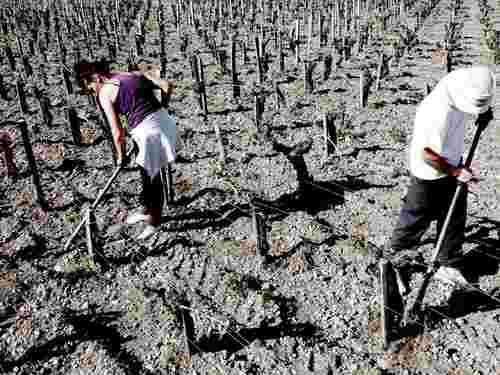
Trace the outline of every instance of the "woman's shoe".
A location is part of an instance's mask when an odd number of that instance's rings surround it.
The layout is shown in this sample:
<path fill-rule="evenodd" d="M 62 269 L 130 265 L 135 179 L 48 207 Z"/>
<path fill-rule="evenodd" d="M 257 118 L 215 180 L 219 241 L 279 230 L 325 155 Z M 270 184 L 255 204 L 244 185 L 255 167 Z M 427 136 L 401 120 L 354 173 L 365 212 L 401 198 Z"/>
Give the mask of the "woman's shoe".
<path fill-rule="evenodd" d="M 146 239 L 150 237 L 159 231 L 159 227 L 157 226 L 153 226 L 148 224 L 145 228 L 143 232 L 137 237 L 137 240 L 141 241 Z"/>
<path fill-rule="evenodd" d="M 125 222 L 129 225 L 136 224 L 140 222 L 148 222 L 153 219 L 152 218 L 152 217 L 153 216 L 145 214 L 142 210 L 137 212 L 136 212 L 129 215 L 128 216 Z"/>
<path fill-rule="evenodd" d="M 441 266 L 436 273 L 434 277 L 442 282 L 450 284 L 454 286 L 463 287 L 468 285 L 468 281 L 465 278 L 460 270 L 456 268 L 451 267 Z"/>

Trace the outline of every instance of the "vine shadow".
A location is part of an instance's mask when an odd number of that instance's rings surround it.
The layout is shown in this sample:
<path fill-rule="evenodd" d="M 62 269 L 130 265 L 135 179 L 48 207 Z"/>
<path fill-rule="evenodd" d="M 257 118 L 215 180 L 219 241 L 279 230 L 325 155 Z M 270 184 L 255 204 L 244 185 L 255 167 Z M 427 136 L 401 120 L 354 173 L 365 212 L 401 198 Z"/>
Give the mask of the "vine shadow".
<path fill-rule="evenodd" d="M 122 347 L 123 344 L 135 338 L 133 337 L 122 337 L 117 328 L 113 326 L 115 321 L 123 315 L 123 312 L 115 311 L 100 313 L 95 312 L 95 305 L 89 309 L 94 310 L 88 313 L 79 313 L 73 310 L 67 309 L 63 311 L 63 321 L 74 328 L 76 333 L 58 336 L 43 343 L 34 345 L 18 358 L 14 360 L 5 360 L 4 356 L 3 366 L 7 371 L 11 371 L 16 367 L 20 367 L 27 364 L 33 364 L 37 362 L 46 362 L 52 358 L 70 355 L 74 353 L 78 345 L 86 341 L 98 341 L 117 362 L 118 366 L 128 375 L 139 374 L 154 375 L 151 371 L 147 370 L 137 357 L 133 354 L 125 351 Z"/>
<path fill-rule="evenodd" d="M 213 334 L 209 336 L 204 335 L 192 346 L 193 354 L 207 352 L 212 352 L 226 351 L 229 353 L 234 353 L 250 345 L 254 340 L 273 340 L 285 337 L 300 337 L 308 341 L 318 338 L 321 334 L 319 328 L 309 322 L 303 323 L 291 323 L 297 312 L 297 300 L 293 297 L 289 298 L 281 296 L 275 296 L 270 299 L 277 304 L 279 308 L 279 313 L 282 323 L 274 326 L 269 326 L 266 321 L 263 321 L 258 328 L 243 328 L 223 335 Z"/>

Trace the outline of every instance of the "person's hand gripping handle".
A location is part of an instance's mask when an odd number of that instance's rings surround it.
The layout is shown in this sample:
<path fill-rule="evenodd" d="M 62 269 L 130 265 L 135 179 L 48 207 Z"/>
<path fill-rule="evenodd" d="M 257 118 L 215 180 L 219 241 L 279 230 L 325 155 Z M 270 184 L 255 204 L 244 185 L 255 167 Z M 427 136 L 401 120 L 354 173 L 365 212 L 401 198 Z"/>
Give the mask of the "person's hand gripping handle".
<path fill-rule="evenodd" d="M 459 174 L 457 176 L 457 180 L 467 185 L 468 191 L 474 193 L 478 193 L 479 171 L 479 162 L 475 161 L 470 161 L 459 170 Z M 489 124 L 493 118 L 493 112 L 491 106 L 487 111 L 479 115 L 476 121 L 476 124 L 478 127 L 479 132 L 483 132 Z"/>

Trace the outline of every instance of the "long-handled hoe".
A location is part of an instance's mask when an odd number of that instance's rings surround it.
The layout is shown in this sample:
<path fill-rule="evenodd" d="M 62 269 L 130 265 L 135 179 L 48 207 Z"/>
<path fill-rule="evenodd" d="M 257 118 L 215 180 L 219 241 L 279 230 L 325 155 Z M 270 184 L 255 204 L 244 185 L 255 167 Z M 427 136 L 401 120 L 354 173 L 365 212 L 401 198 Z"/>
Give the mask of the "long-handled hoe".
<path fill-rule="evenodd" d="M 82 228 L 85 224 L 86 227 L 87 245 L 88 245 L 89 255 L 93 257 L 92 245 L 90 227 L 90 217 L 93 216 L 93 212 L 99 204 L 104 196 L 111 186 L 123 168 L 123 165 L 118 165 L 115 169 L 115 171 L 90 207 L 86 211 L 83 219 L 74 231 L 67 241 L 64 247 L 64 251 L 68 250 L 72 242 L 76 237 L 78 233 Z M 126 154 L 129 159 L 136 150 L 135 142 Z"/>

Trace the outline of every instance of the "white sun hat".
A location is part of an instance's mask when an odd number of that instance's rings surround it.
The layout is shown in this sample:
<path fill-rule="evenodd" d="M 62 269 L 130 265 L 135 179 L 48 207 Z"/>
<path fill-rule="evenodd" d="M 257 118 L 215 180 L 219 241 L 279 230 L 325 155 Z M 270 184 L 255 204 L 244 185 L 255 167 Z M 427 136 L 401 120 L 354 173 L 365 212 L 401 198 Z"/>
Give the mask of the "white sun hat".
<path fill-rule="evenodd" d="M 451 105 L 463 112 L 476 116 L 487 111 L 494 102 L 494 95 L 496 87 L 496 81 L 494 72 L 486 65 L 479 65 L 468 68 L 464 68 L 458 69 L 448 74 L 444 79 L 450 99 Z"/>

